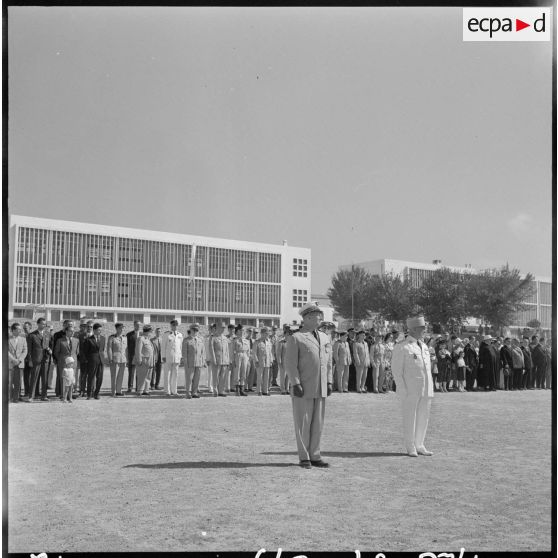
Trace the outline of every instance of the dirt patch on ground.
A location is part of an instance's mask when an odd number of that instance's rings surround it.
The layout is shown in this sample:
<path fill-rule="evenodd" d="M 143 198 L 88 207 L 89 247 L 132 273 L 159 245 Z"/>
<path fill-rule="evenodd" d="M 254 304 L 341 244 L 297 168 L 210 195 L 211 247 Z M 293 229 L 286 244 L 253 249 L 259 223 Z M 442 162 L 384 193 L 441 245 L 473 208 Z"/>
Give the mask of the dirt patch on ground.
<path fill-rule="evenodd" d="M 243 550 L 353 551 L 460 551 L 549 551 L 551 546 L 551 393 L 547 391 L 436 394 L 426 444 L 436 455 L 412 459 L 402 453 L 399 400 L 396 395 L 334 394 L 327 402 L 325 429 L 322 442 L 323 456 L 333 465 L 327 470 L 298 468 L 289 396 L 170 399 L 164 397 L 82 400 L 67 405 L 59 402 L 10 405 L 9 410 L 9 552 L 203 551 Z"/>

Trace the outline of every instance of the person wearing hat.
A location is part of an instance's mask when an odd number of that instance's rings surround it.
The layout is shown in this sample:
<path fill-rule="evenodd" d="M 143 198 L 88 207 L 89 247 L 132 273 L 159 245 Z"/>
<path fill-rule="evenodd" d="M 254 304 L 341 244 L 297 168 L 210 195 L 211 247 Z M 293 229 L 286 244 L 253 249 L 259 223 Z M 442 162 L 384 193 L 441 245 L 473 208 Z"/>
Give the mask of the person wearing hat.
<path fill-rule="evenodd" d="M 335 362 L 335 374 L 337 390 L 340 393 L 348 392 L 349 371 L 349 367 L 352 362 L 349 346 L 347 340 L 348 336 L 347 332 L 344 331 L 339 333 L 339 339 L 333 344 L 333 359 Z"/>
<path fill-rule="evenodd" d="M 124 323 L 115 323 L 115 333 L 109 335 L 107 342 L 107 358 L 110 370 L 111 378 L 111 397 L 122 396 L 122 387 L 126 363 L 126 339 L 123 335 Z"/>
<path fill-rule="evenodd" d="M 494 358 L 491 342 L 493 338 L 491 335 L 485 335 L 480 345 L 478 359 L 479 363 L 477 383 L 478 387 L 482 387 L 487 391 L 496 391 L 496 373 L 497 369 Z"/>
<path fill-rule="evenodd" d="M 250 341 L 244 337 L 244 327 L 239 323 L 235 328 L 235 332 L 236 336 L 232 346 L 232 359 L 234 363 L 234 373 L 232 381 L 235 388 L 235 392 L 237 396 L 247 396 L 244 390 L 246 379 L 246 375 L 249 367 L 250 359 Z"/>
<path fill-rule="evenodd" d="M 415 457 L 422 455 L 429 456 L 433 454 L 425 448 L 424 442 L 426 434 L 433 395 L 433 384 L 431 375 L 430 352 L 423 340 L 426 325 L 423 317 L 413 317 L 406 320 L 408 332 L 408 337 L 394 346 L 391 363 L 391 369 L 397 385 L 397 392 L 400 396 L 402 405 L 404 442 L 408 456 Z"/>
<path fill-rule="evenodd" d="M 333 385 L 331 366 L 332 350 L 328 336 L 316 330 L 323 315 L 320 306 L 310 302 L 298 310 L 302 318 L 302 328 L 287 339 L 285 355 L 285 366 L 288 377 L 292 385 L 291 390 L 294 423 L 300 466 L 309 470 L 312 466 L 326 467 L 330 465 L 322 460 L 320 452 L 320 441 L 324 423 L 326 398 L 331 394 Z"/>
<path fill-rule="evenodd" d="M 136 388 L 137 396 L 150 395 L 150 389 L 151 377 L 154 364 L 154 348 L 150 338 L 152 329 L 152 325 L 144 324 L 142 334 L 136 341 L 135 353 L 136 369 Z"/>
<path fill-rule="evenodd" d="M 261 396 L 262 395 L 269 396 L 269 376 L 270 370 L 273 360 L 273 346 L 271 341 L 268 336 L 269 332 L 268 328 L 265 326 L 260 329 L 260 337 L 255 344 L 254 359 L 256 365 L 257 377 L 257 394 Z"/>
<path fill-rule="evenodd" d="M 230 364 L 229 341 L 224 332 L 227 327 L 227 323 L 221 322 L 217 327 L 216 335 L 212 336 L 209 346 L 210 355 L 210 359 L 212 367 L 212 373 L 213 385 L 216 390 L 215 396 L 227 397 L 225 391 L 226 387 L 225 383 L 227 378 L 227 375 Z"/>
<path fill-rule="evenodd" d="M 182 351 L 183 335 L 178 329 L 178 320 L 170 320 L 170 331 L 164 333 L 161 344 L 161 358 L 163 365 L 164 389 L 168 396 L 178 396 L 178 370 L 182 357 Z"/>
<path fill-rule="evenodd" d="M 201 372 L 206 363 L 205 342 L 199 334 L 199 325 L 195 323 L 190 326 L 189 330 L 190 334 L 184 339 L 183 343 L 182 352 L 184 360 L 186 389 L 186 398 L 199 398 L 199 384 Z"/>

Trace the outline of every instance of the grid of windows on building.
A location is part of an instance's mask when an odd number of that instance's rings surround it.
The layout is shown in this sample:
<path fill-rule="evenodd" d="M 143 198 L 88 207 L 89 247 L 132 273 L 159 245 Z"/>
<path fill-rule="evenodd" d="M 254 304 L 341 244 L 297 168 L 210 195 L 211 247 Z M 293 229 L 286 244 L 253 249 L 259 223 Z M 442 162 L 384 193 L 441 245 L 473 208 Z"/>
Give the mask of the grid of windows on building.
<path fill-rule="evenodd" d="M 293 276 L 298 277 L 307 277 L 308 267 L 308 263 L 306 259 L 293 258 Z"/>
<path fill-rule="evenodd" d="M 183 324 L 189 325 L 194 324 L 203 324 L 204 318 L 203 316 L 198 316 L 182 315 L 180 318 L 180 323 Z"/>
<path fill-rule="evenodd" d="M 299 289 L 293 289 L 293 307 L 298 308 L 302 307 L 307 302 L 308 296 L 308 292 L 307 290 Z"/>
<path fill-rule="evenodd" d="M 47 304 L 51 306 L 71 306 L 211 312 L 258 314 L 280 314 L 281 254 L 201 246 L 81 233 L 37 229 L 30 227 L 20 227 L 18 231 L 14 304 Z M 296 260 L 300 262 L 306 273 L 308 260 Z"/>
<path fill-rule="evenodd" d="M 143 314 L 135 313 L 117 313 L 117 321 L 120 322 L 143 322 L 144 320 L 144 316 Z"/>

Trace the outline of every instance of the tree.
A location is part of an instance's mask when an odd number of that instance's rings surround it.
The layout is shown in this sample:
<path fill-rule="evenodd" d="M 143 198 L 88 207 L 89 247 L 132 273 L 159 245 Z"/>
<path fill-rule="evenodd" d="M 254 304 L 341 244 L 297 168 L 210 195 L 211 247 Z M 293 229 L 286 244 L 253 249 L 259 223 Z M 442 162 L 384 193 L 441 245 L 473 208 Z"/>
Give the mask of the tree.
<path fill-rule="evenodd" d="M 453 271 L 448 268 L 441 268 L 436 270 L 423 281 L 421 285 L 416 291 L 415 301 L 421 308 L 426 318 L 430 323 L 448 327 L 452 329 L 463 324 L 468 314 L 467 307 L 466 291 L 463 284 L 468 280 L 469 276 Z"/>
<path fill-rule="evenodd" d="M 395 322 L 402 322 L 408 317 L 417 312 L 417 306 L 414 299 L 415 292 L 407 279 L 403 279 L 400 275 L 388 274 L 380 276 L 373 276 L 371 285 L 369 306 L 372 311 L 378 312 L 383 319 Z"/>
<path fill-rule="evenodd" d="M 353 322 L 369 318 L 370 310 L 369 302 L 370 296 L 371 276 L 367 271 L 358 266 L 351 266 L 351 269 L 339 269 L 332 277 L 332 285 L 328 290 L 327 294 L 336 312 Z"/>
<path fill-rule="evenodd" d="M 511 324 L 516 313 L 527 308 L 525 301 L 534 294 L 534 277 L 529 273 L 522 278 L 519 269 L 511 269 L 506 265 L 499 269 L 488 269 L 470 277 L 466 284 L 466 294 L 471 315 L 478 317 L 498 330 Z"/>

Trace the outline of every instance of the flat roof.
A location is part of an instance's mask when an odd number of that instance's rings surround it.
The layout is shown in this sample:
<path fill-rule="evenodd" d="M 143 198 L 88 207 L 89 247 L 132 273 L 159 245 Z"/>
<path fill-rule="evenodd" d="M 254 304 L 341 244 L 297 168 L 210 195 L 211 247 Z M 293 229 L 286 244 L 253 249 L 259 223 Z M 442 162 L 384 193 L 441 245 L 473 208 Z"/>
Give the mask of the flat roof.
<path fill-rule="evenodd" d="M 286 244 L 274 244 L 201 236 L 131 228 L 45 218 L 16 215 L 11 214 L 10 219 L 10 227 L 15 225 L 56 230 L 66 230 L 70 232 L 130 238 L 182 244 L 193 244 L 213 247 L 281 253 L 291 250 L 311 252 L 310 248 L 297 247 Z"/>

